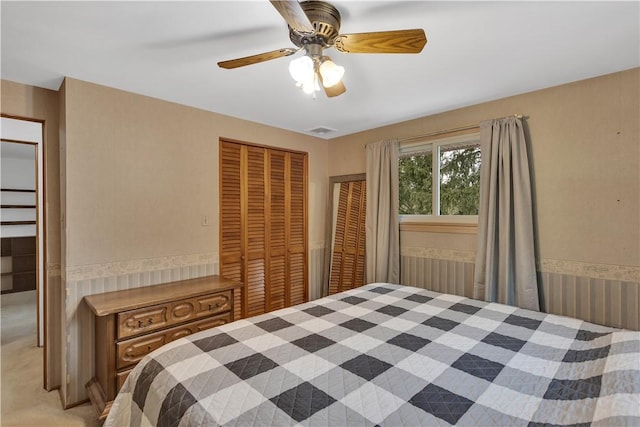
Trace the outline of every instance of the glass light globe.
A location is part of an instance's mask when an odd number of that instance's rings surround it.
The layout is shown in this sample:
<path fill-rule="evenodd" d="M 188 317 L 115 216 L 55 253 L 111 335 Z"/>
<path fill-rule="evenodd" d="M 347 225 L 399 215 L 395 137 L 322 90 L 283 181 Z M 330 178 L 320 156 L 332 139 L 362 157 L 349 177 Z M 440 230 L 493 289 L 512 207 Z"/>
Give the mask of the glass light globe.
<path fill-rule="evenodd" d="M 329 60 L 325 60 L 320 66 L 319 71 L 322 77 L 322 82 L 325 87 L 329 87 L 333 86 L 339 82 L 343 76 L 345 71 L 344 67 L 336 65 L 333 61 Z"/>
<path fill-rule="evenodd" d="M 307 56 L 303 56 L 290 62 L 289 67 L 289 71 L 294 80 L 299 83 L 303 83 L 308 80 L 313 79 L 314 73 L 314 67 L 313 60 Z"/>

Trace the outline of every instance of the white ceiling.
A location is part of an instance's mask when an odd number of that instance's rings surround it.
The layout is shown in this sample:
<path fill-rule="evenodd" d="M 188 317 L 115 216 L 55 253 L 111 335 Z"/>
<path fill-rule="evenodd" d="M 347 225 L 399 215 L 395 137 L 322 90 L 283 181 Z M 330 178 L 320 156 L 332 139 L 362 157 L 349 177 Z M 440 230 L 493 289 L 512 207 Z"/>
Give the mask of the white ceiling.
<path fill-rule="evenodd" d="M 268 1 L 132 2 L 90 2 L 76 1 L 14 2 L 1 1 L 1 78 L 57 90 L 64 76 L 71 77 L 303 133 L 313 128 L 325 127 L 337 130 L 323 137 L 331 138 L 503 97 L 640 66 L 640 5 L 639 1 L 615 2 L 526 2 L 332 1 L 342 14 L 342 33 L 424 28 L 428 41 L 421 55 L 375 54 L 343 54 L 331 48 L 326 54 L 345 68 L 346 94 L 329 100 L 322 92 L 313 100 L 296 87 L 287 70 L 292 56 L 232 70 L 218 69 L 216 62 L 292 46 L 284 20 Z"/>

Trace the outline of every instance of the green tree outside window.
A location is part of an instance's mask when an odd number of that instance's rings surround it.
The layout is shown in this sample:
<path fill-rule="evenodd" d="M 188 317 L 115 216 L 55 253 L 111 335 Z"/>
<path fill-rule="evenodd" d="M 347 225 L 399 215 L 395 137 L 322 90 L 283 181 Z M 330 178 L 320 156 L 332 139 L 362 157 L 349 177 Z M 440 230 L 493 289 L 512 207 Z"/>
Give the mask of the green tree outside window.
<path fill-rule="evenodd" d="M 477 215 L 479 204 L 479 191 L 481 152 L 477 145 L 460 148 L 448 148 L 444 145 L 440 148 L 439 171 L 440 176 L 439 189 L 434 189 L 433 156 L 432 152 L 422 152 L 417 154 L 401 156 L 399 160 L 399 214 L 404 215 Z M 440 213 L 433 213 L 433 190 L 439 191 Z"/>

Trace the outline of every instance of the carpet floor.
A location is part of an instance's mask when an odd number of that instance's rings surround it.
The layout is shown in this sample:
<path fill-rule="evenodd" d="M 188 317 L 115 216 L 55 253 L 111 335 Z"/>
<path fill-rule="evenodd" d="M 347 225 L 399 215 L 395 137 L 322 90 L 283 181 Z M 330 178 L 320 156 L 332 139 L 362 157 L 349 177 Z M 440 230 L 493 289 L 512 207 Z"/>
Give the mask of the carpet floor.
<path fill-rule="evenodd" d="M 92 406 L 88 403 L 63 411 L 58 390 L 47 392 L 43 387 L 43 349 L 36 346 L 36 291 L 29 291 L 3 295 L 0 299 L 1 346 L 0 426 L 5 427 L 22 426 L 29 427 L 33 426 L 96 427 L 101 425 Z"/>

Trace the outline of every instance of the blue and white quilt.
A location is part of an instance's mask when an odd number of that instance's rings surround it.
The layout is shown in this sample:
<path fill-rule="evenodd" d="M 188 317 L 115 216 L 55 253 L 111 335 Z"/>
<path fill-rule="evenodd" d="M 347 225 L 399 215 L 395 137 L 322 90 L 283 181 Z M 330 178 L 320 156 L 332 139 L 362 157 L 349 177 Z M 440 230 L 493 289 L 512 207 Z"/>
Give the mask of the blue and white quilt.
<path fill-rule="evenodd" d="M 133 370 L 113 404 L 105 426 L 275 426 L 298 425 L 321 426 L 519 426 L 553 425 L 640 426 L 640 332 L 624 331 L 563 317 L 409 287 L 389 284 L 371 284 L 322 299 L 214 328 L 177 340 L 150 354 Z"/>

